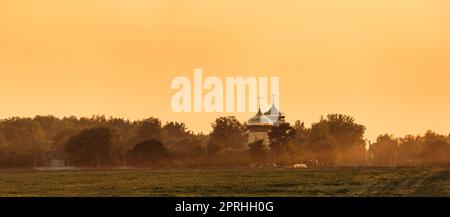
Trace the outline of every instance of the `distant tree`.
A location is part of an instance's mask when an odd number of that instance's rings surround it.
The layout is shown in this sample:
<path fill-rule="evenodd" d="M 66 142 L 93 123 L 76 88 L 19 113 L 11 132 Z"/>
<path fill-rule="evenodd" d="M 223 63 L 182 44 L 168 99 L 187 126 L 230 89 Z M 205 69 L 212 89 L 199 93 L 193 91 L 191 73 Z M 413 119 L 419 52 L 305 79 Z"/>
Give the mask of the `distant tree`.
<path fill-rule="evenodd" d="M 248 149 L 250 156 L 254 162 L 261 163 L 264 158 L 266 154 L 266 147 L 263 140 L 258 140 L 254 142 L 248 144 L 249 149 Z"/>
<path fill-rule="evenodd" d="M 431 131 L 428 131 L 424 136 L 424 141 L 423 146 L 419 154 L 419 158 L 424 162 L 432 164 L 437 164 L 446 162 L 450 162 L 450 145 L 446 137 L 441 135 L 439 135 Z"/>
<path fill-rule="evenodd" d="M 310 129 L 306 128 L 304 123 L 299 120 L 298 120 L 294 123 L 293 128 L 295 131 L 295 136 L 293 140 L 293 142 L 294 142 L 300 145 L 305 143 L 307 141 L 309 132 L 310 132 Z"/>
<path fill-rule="evenodd" d="M 422 145 L 422 139 L 418 136 L 416 136 L 408 135 L 404 137 L 399 139 L 398 152 L 398 162 L 403 165 L 411 165 L 409 166 L 416 165 L 418 162 L 418 156 L 420 152 L 420 149 Z"/>
<path fill-rule="evenodd" d="M 396 164 L 396 157 L 398 149 L 397 143 L 397 139 L 395 139 L 392 135 L 384 134 L 385 135 L 381 135 L 377 138 L 377 142 L 372 144 L 371 147 L 371 152 L 373 153 L 374 157 L 374 163 L 378 165 L 391 166 L 395 166 Z"/>
<path fill-rule="evenodd" d="M 311 159 L 321 165 L 330 166 L 334 164 L 337 156 L 336 149 L 336 144 L 333 137 L 329 133 L 329 125 L 325 122 L 319 122 L 313 124 L 309 133 L 307 142 L 305 146 L 307 150 L 311 155 Z"/>
<path fill-rule="evenodd" d="M 217 166 L 226 166 L 247 165 L 249 153 L 254 158 L 265 151 L 263 144 L 258 142 L 250 144 L 247 150 L 234 150 L 246 147 L 247 136 L 245 127 L 234 117 L 218 117 L 212 125 L 213 130 L 209 135 L 191 133 L 183 122 L 168 122 L 163 126 L 158 118 L 153 117 L 140 121 L 131 121 L 120 118 L 107 118 L 103 115 L 79 118 L 74 116 L 59 118 L 50 115 L 31 118 L 22 118 L 16 117 L 0 120 L 0 167 L 26 167 L 46 165 L 46 152 L 57 150 L 67 150 L 70 165 L 90 166 L 117 165 L 122 162 L 125 166 L 128 158 L 127 153 L 131 153 L 136 144 L 146 141 L 155 140 L 159 141 L 170 155 L 170 161 L 156 161 L 171 163 L 182 166 L 188 165 L 197 167 L 203 165 L 208 165 L 212 162 Z M 306 162 L 317 161 L 321 165 L 331 165 L 348 166 L 361 165 L 362 161 L 367 160 L 367 152 L 363 136 L 365 130 L 364 126 L 356 123 L 352 117 L 339 114 L 331 114 L 312 124 L 311 128 L 306 128 L 303 122 L 298 121 L 292 126 L 281 125 L 274 127 L 269 137 L 270 142 L 269 149 L 284 157 L 276 160 L 287 162 Z M 395 138 L 390 135 L 381 135 L 370 148 L 369 159 L 377 165 L 391 166 L 398 165 L 409 165 L 413 166 L 421 164 L 445 165 L 450 163 L 450 135 L 441 135 L 429 130 L 424 136 L 407 136 L 400 138 Z M 148 158 L 137 156 L 146 162 Z M 99 128 L 108 130 L 94 130 Z"/>
<path fill-rule="evenodd" d="M 163 127 L 164 130 L 166 131 L 169 138 L 182 138 L 188 135 L 189 135 L 189 133 L 185 124 L 186 123 L 178 122 L 174 122 L 170 121 L 172 122 L 167 122 Z"/>
<path fill-rule="evenodd" d="M 179 140 L 173 145 L 172 150 L 176 152 L 182 153 L 185 155 L 196 155 L 195 150 L 201 150 L 198 148 L 205 148 L 206 146 L 205 140 L 194 135 L 192 136 L 186 137 L 180 140 Z"/>
<path fill-rule="evenodd" d="M 134 138 L 136 138 L 136 134 L 132 130 L 134 125 L 129 120 L 125 120 L 120 118 L 115 118 L 111 117 L 107 120 L 106 124 L 109 128 L 113 129 L 115 133 L 116 131 L 115 141 L 114 141 L 120 151 L 119 151 L 122 158 L 122 165 L 125 166 L 127 165 L 127 153 L 131 146 L 135 144 L 132 143 Z"/>
<path fill-rule="evenodd" d="M 130 158 L 131 156 L 133 162 L 138 164 L 159 163 L 168 157 L 168 151 L 164 144 L 157 140 L 151 139 L 152 140 L 147 140 L 139 143 L 131 150 L 130 151 Z"/>
<path fill-rule="evenodd" d="M 50 147 L 51 142 L 47 139 L 44 131 L 39 123 L 30 118 L 21 118 L 15 117 L 9 119 L 3 120 L 3 122 L 0 126 L 1 133 L 2 131 L 4 143 L 9 145 L 4 147 L 4 152 L 7 158 L 5 161 L 9 166 L 38 166 L 45 162 L 45 154 Z"/>
<path fill-rule="evenodd" d="M 108 124 L 106 117 L 103 115 L 95 115 L 91 117 L 82 117 L 77 120 L 76 118 L 73 120 L 74 126 L 76 129 L 81 130 L 92 128 L 103 127 L 109 127 Z"/>
<path fill-rule="evenodd" d="M 51 139 L 57 134 L 61 131 L 65 129 L 67 126 L 64 122 L 57 118 L 53 116 L 49 115 L 50 116 L 35 116 L 33 120 L 38 123 L 41 127 L 44 133 L 45 133 L 46 139 L 50 140 Z"/>
<path fill-rule="evenodd" d="M 295 137 L 295 133 L 296 133 L 295 129 L 288 123 L 282 123 L 277 126 L 272 127 L 271 131 L 268 133 L 270 150 L 276 155 L 283 155 L 287 153 L 288 146 L 287 146 L 289 141 Z"/>
<path fill-rule="evenodd" d="M 298 120 L 294 123 L 293 129 L 295 130 L 295 136 L 289 143 L 290 147 L 291 145 L 293 150 L 292 154 L 297 156 L 294 158 L 303 159 L 306 157 L 306 146 L 308 139 L 310 131 L 310 129 L 305 127 L 304 123 Z"/>
<path fill-rule="evenodd" d="M 135 140 L 133 142 L 139 143 L 140 142 L 153 139 L 156 140 L 161 141 L 162 137 L 162 130 L 161 121 L 157 118 L 152 117 L 137 123 L 135 136 L 136 136 Z"/>
<path fill-rule="evenodd" d="M 88 166 L 95 166 L 97 167 L 102 166 L 103 163 L 111 163 L 114 158 L 114 152 L 117 151 L 114 146 L 113 135 L 112 131 L 108 128 L 90 128 L 82 131 L 78 134 L 70 138 L 65 145 L 65 151 L 68 156 L 71 163 L 75 165 Z"/>
<path fill-rule="evenodd" d="M 364 137 L 365 127 L 362 125 L 356 123 L 353 117 L 347 115 L 339 114 L 329 114 L 323 121 L 327 124 L 329 129 L 328 134 L 335 140 L 337 149 L 341 151 L 349 150 L 351 148 L 356 145 L 363 144 L 364 142 Z"/>
<path fill-rule="evenodd" d="M 361 157 L 365 153 L 361 153 L 362 151 L 366 151 L 364 147 L 365 143 L 364 137 L 365 127 L 362 125 L 356 123 L 353 117 L 347 115 L 339 114 L 330 114 L 323 118 L 319 121 L 322 125 L 326 125 L 327 131 L 328 136 L 334 141 L 336 148 L 336 153 L 337 163 L 347 165 L 361 161 Z"/>
<path fill-rule="evenodd" d="M 69 127 L 63 129 L 52 138 L 53 144 L 52 143 L 52 148 L 58 148 L 64 146 L 70 138 L 74 136 L 80 132 L 80 131 L 77 130 L 73 128 L 69 128 Z"/>
<path fill-rule="evenodd" d="M 311 139 L 308 144 L 308 150 L 311 152 L 313 161 L 314 160 L 316 160 L 319 165 L 332 166 L 334 163 L 336 159 L 336 146 L 334 141 L 331 137 L 327 136 L 319 136 Z"/>
<path fill-rule="evenodd" d="M 240 123 L 233 115 L 229 117 L 221 117 L 216 119 L 212 124 L 213 130 L 210 135 L 210 142 L 221 147 L 226 149 L 229 148 L 245 148 L 244 144 L 246 143 L 246 131 L 245 126 Z"/>

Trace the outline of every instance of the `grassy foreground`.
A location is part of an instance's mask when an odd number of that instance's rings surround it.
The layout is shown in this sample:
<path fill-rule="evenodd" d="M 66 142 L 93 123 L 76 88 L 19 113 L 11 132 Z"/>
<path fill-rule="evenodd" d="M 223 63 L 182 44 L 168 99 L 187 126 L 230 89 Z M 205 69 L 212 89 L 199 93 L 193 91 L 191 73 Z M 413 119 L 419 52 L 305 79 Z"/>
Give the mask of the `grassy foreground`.
<path fill-rule="evenodd" d="M 53 172 L 41 171 L 0 171 L 0 196 L 450 196 L 450 168 L 327 168 L 325 169 L 280 169 L 276 172 L 272 169 L 228 169 L 206 170 L 120 170 L 98 171 L 57 171 Z"/>

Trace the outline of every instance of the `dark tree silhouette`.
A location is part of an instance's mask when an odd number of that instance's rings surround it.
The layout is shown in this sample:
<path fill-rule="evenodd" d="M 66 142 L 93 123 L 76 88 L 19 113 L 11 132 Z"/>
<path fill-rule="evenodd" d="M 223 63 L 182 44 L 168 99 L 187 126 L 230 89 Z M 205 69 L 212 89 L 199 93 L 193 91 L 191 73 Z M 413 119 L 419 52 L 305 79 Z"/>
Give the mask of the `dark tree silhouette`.
<path fill-rule="evenodd" d="M 419 154 L 419 158 L 423 161 L 428 163 L 429 164 L 437 164 L 445 162 L 448 162 L 450 158 L 450 147 L 449 142 L 445 136 L 439 135 L 431 131 L 429 131 L 425 134 L 424 139 L 424 143 L 420 153 Z"/>
<path fill-rule="evenodd" d="M 310 131 L 306 145 L 305 144 L 307 150 L 311 155 L 311 160 L 313 160 L 314 164 L 319 165 L 330 165 L 334 163 L 336 159 L 336 144 L 333 137 L 329 133 L 329 126 L 327 122 L 321 121 L 320 122 L 313 124 Z"/>
<path fill-rule="evenodd" d="M 306 144 L 307 144 L 310 132 L 310 129 L 305 127 L 305 124 L 297 119 L 293 127 L 295 131 L 295 136 L 289 143 L 289 144 L 292 148 L 292 153 L 290 154 L 294 155 L 294 158 L 299 160 L 303 160 L 307 159 L 307 153 Z"/>
<path fill-rule="evenodd" d="M 322 120 L 327 124 L 329 129 L 328 134 L 335 140 L 337 149 L 340 151 L 344 151 L 348 150 L 354 146 L 364 143 L 364 138 L 365 126 L 355 123 L 354 118 L 347 115 L 339 114 L 329 114 L 326 119 Z"/>
<path fill-rule="evenodd" d="M 374 158 L 374 163 L 378 165 L 387 166 L 394 166 L 396 162 L 396 154 L 398 149 L 397 140 L 391 135 L 386 134 L 378 136 L 376 143 L 372 144 L 371 149 L 372 154 L 373 152 Z"/>
<path fill-rule="evenodd" d="M 95 167 L 103 166 L 103 162 L 108 164 L 112 163 L 115 154 L 114 153 L 115 149 L 113 141 L 113 135 L 112 131 L 108 128 L 90 128 L 82 131 L 78 134 L 70 138 L 65 145 L 65 151 L 68 156 L 71 163 L 75 165 L 88 166 L 97 166 Z"/>
<path fill-rule="evenodd" d="M 312 157 L 317 163 L 319 165 L 332 166 L 336 158 L 336 146 L 334 140 L 328 136 L 317 136 L 319 137 L 315 137 L 309 141 L 308 146 L 308 150 L 312 153 Z"/>
<path fill-rule="evenodd" d="M 417 165 L 419 162 L 418 156 L 419 156 L 420 151 L 422 143 L 422 139 L 418 136 L 406 135 L 408 136 L 402 137 L 404 138 L 399 138 L 398 153 L 398 157 L 397 162 L 402 165 L 411 166 Z"/>
<path fill-rule="evenodd" d="M 149 140 L 153 139 L 161 141 L 162 137 L 162 130 L 161 121 L 157 118 L 152 117 L 142 121 L 137 124 L 135 142 L 138 143 L 142 141 Z"/>
<path fill-rule="evenodd" d="M 137 164 L 140 164 L 159 163 L 168 157 L 168 151 L 166 147 L 161 142 L 157 140 L 151 139 L 152 140 L 147 140 L 139 143 L 131 150 L 130 151 L 130 158 L 131 156 L 133 162 Z"/>
<path fill-rule="evenodd" d="M 167 133 L 167 136 L 170 138 L 182 138 L 189 135 L 190 133 L 188 131 L 186 126 L 185 123 L 179 122 L 172 122 L 172 121 L 166 123 L 163 128 Z"/>
<path fill-rule="evenodd" d="M 188 130 L 185 124 L 180 122 L 168 122 L 163 126 L 158 118 L 131 121 L 120 118 L 106 118 L 103 114 L 94 116 L 78 118 L 74 116 L 59 118 L 52 116 L 37 116 L 33 118 L 22 118 L 16 117 L 0 120 L 0 168 L 46 166 L 47 153 L 52 153 L 58 150 L 65 150 L 66 144 L 71 155 L 67 155 L 68 165 L 79 166 L 106 166 L 125 165 L 135 144 L 153 139 L 161 141 L 167 151 L 167 157 L 161 160 L 166 166 L 211 166 L 211 162 L 218 166 L 243 166 L 252 163 L 252 153 L 258 153 L 261 147 L 255 144 L 247 146 L 246 128 L 234 117 L 218 117 L 212 124 L 213 129 L 210 134 L 195 134 Z M 275 126 L 272 132 L 271 147 L 279 155 L 277 161 L 284 164 L 303 162 L 310 164 L 317 159 L 321 165 L 347 166 L 366 165 L 393 166 L 448 165 L 450 161 L 450 136 L 442 135 L 429 131 L 425 135 L 407 136 L 398 138 L 382 134 L 377 141 L 371 145 L 370 152 L 366 149 L 363 135 L 365 127 L 356 123 L 352 117 L 339 114 L 327 115 L 309 128 L 298 120 L 292 127 L 296 137 L 282 136 L 287 131 Z M 109 129 L 109 133 L 92 133 L 98 128 Z M 150 162 L 152 166 L 157 164 Z"/>
<path fill-rule="evenodd" d="M 258 140 L 254 142 L 248 144 L 249 148 L 249 153 L 253 161 L 254 162 L 259 163 L 263 162 L 264 159 L 266 155 L 266 147 L 263 140 Z"/>
<path fill-rule="evenodd" d="M 281 123 L 281 124 L 272 128 L 268 135 L 269 137 L 269 146 L 271 151 L 275 153 L 275 155 L 279 155 L 286 154 L 288 142 L 293 138 L 295 137 L 295 133 L 296 133 L 295 129 L 288 123 Z"/>
<path fill-rule="evenodd" d="M 245 148 L 246 141 L 246 131 L 245 126 L 240 123 L 233 115 L 229 117 L 221 117 L 216 119 L 212 124 L 213 130 L 210 135 L 210 142 L 220 146 L 225 149 L 232 148 Z"/>

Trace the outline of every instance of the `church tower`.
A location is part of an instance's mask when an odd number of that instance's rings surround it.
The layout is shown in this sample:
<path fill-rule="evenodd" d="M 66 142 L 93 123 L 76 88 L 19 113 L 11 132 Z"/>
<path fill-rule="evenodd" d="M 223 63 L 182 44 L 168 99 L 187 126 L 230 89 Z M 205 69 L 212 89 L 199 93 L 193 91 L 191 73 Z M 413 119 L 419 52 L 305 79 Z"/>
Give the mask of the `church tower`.
<path fill-rule="evenodd" d="M 279 111 L 275 105 L 273 98 L 272 101 L 272 105 L 270 109 L 266 112 L 262 113 L 258 102 L 258 111 L 256 115 L 247 121 L 246 125 L 248 132 L 248 143 L 252 143 L 261 140 L 267 145 L 269 142 L 268 132 L 269 133 L 273 126 L 277 126 L 285 121 L 285 117 L 283 113 Z"/>

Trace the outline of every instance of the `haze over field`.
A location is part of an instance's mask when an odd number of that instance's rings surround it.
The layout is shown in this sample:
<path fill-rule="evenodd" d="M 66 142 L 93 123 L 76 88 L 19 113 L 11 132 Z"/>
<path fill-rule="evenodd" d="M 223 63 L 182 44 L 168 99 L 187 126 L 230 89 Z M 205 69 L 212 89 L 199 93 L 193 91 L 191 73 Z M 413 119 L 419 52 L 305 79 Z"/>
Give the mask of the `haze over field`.
<path fill-rule="evenodd" d="M 280 103 L 288 121 L 300 119 L 309 124 L 329 113 L 346 113 L 368 128 L 366 136 L 374 140 L 379 134 L 387 132 L 400 136 L 407 134 L 423 134 L 428 128 L 448 136 L 450 119 L 450 85 L 450 2 L 445 0 L 408 0 L 390 1 L 386 0 L 302 1 L 242 1 L 238 0 L 220 1 L 199 0 L 195 1 L 161 0 L 114 1 L 94 0 L 65 1 L 51 0 L 32 1 L 24 0 L 12 1 L 0 0 L 0 100 L 2 105 L 0 118 L 15 116 L 33 116 L 39 114 L 52 114 L 58 116 L 103 114 L 139 120 L 151 116 L 160 117 L 163 121 L 176 120 L 186 122 L 187 126 L 195 131 L 209 132 L 211 122 L 223 113 L 173 113 L 170 107 L 170 100 L 175 91 L 170 89 L 170 81 L 177 76 L 192 76 L 194 68 L 204 68 L 204 76 L 280 76 Z M 243 121 L 254 115 L 249 113 L 231 113 Z"/>

